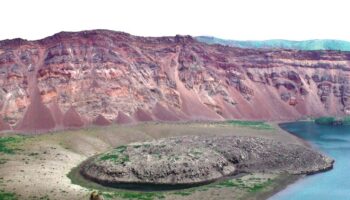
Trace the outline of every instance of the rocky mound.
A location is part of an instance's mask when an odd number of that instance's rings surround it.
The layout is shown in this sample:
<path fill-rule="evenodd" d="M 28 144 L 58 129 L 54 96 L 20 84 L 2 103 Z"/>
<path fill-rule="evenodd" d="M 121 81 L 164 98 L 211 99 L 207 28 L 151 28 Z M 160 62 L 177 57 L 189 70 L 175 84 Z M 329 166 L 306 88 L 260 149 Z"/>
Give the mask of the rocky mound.
<path fill-rule="evenodd" d="M 136 112 L 134 114 L 134 118 L 141 122 L 152 121 L 153 119 L 152 114 L 149 112 L 143 109 L 139 108 L 138 108 Z"/>
<path fill-rule="evenodd" d="M 301 145 L 293 144 L 287 144 L 272 140 L 254 137 L 227 136 L 213 137 L 186 136 L 162 139 L 149 142 L 139 143 L 135 143 L 118 147 L 104 154 L 98 156 L 84 163 L 81 168 L 81 174 L 87 178 L 102 184 L 134 183 L 149 184 L 196 184 L 209 182 L 227 176 L 237 174 L 243 172 L 259 172 L 278 173 L 301 174 L 310 174 L 326 170 L 332 168 L 333 160 L 311 149 Z"/>
<path fill-rule="evenodd" d="M 85 124 L 84 123 L 78 112 L 73 108 L 75 107 L 71 107 L 64 115 L 63 119 L 63 123 L 65 127 L 72 128 L 76 128 L 81 127 Z"/>
<path fill-rule="evenodd" d="M 94 119 L 93 124 L 99 126 L 107 126 L 111 124 L 111 122 L 102 115 L 101 114 L 99 115 Z"/>
<path fill-rule="evenodd" d="M 134 121 L 131 117 L 124 113 L 120 111 L 119 110 L 118 115 L 115 121 L 115 122 L 119 124 L 129 124 L 134 122 Z"/>
<path fill-rule="evenodd" d="M 55 126 L 55 121 L 52 115 L 50 110 L 42 101 L 38 88 L 34 88 L 30 99 L 31 101 L 22 119 L 16 127 L 17 130 L 26 131 L 41 131 L 50 130 L 54 128 Z"/>
<path fill-rule="evenodd" d="M 158 103 L 157 103 L 153 109 L 153 113 L 157 120 L 164 121 L 178 121 L 180 119 L 176 114 L 175 112 L 172 112 L 162 105 Z"/>

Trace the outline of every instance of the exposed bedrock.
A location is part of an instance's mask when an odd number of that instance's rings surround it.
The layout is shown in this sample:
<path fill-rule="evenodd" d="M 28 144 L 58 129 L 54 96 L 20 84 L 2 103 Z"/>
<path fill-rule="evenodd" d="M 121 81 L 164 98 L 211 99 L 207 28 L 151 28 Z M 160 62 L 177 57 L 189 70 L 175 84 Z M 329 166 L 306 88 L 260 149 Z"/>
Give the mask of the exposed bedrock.
<path fill-rule="evenodd" d="M 11 130 L 11 129 L 10 125 L 3 120 L 1 114 L 0 117 L 0 131 Z"/>
<path fill-rule="evenodd" d="M 81 167 L 81 174 L 87 178 L 102 184 L 127 183 L 162 184 L 193 184 L 209 182 L 215 180 L 228 176 L 246 172 L 286 173 L 293 174 L 310 174 L 330 169 L 332 168 L 333 163 L 332 159 L 302 145 L 281 143 L 273 140 L 254 137 L 226 136 L 211 137 L 197 136 L 185 136 L 157 140 L 141 143 L 133 143 L 125 146 L 121 146 L 87 161 Z"/>
<path fill-rule="evenodd" d="M 23 129 L 42 129 L 63 127 L 79 127 L 93 123 L 102 124 L 114 121 L 122 123 L 156 120 L 172 121 L 183 120 L 214 120 L 237 119 L 260 120 L 292 120 L 306 116 L 339 115 L 350 114 L 350 52 L 328 51 L 306 51 L 275 49 L 243 49 L 218 45 L 210 45 L 199 42 L 189 36 L 161 37 L 137 37 L 125 33 L 102 30 L 71 33 L 63 32 L 41 40 L 29 41 L 19 39 L 0 41 L 0 113 L 9 125 Z M 54 124 L 49 123 L 43 127 L 30 124 L 41 117 L 32 115 L 35 108 L 49 113 L 44 116 L 52 116 Z M 33 94 L 33 88 L 38 88 L 38 94 Z M 71 107 L 75 109 L 72 114 Z M 66 111 L 68 115 L 62 116 Z"/>

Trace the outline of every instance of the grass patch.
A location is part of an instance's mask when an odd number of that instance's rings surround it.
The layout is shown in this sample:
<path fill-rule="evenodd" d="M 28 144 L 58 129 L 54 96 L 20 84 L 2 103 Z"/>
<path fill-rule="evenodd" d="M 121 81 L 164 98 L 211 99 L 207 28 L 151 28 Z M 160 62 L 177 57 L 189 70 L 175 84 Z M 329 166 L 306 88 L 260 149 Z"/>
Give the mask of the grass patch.
<path fill-rule="evenodd" d="M 258 192 L 262 190 L 267 187 L 273 183 L 273 181 L 269 179 L 269 180 L 266 181 L 261 183 L 257 183 L 253 185 L 248 188 L 248 191 L 252 193 Z"/>
<path fill-rule="evenodd" d="M 104 197 L 105 197 L 108 199 L 112 198 L 117 197 L 125 199 L 136 200 L 149 200 L 160 199 L 164 199 L 165 197 L 162 193 L 152 192 L 133 192 L 125 191 L 122 191 L 118 192 L 112 192 L 114 193 L 106 192 L 102 193 Z"/>
<path fill-rule="evenodd" d="M 107 161 L 105 160 L 110 160 L 118 164 L 122 164 L 129 161 L 129 157 L 128 155 L 120 154 L 107 154 L 102 156 L 101 155 L 100 160 Z"/>
<path fill-rule="evenodd" d="M 122 145 L 124 146 L 120 146 L 114 149 L 112 152 L 104 154 L 105 155 L 100 156 L 99 160 L 105 161 L 108 160 L 115 162 L 117 164 L 123 164 L 129 161 L 129 156 L 123 153 L 126 151 L 127 147 L 128 146 Z"/>
<path fill-rule="evenodd" d="M 223 182 L 216 183 L 212 185 L 209 185 L 209 187 L 220 188 L 234 187 L 239 188 L 247 188 L 247 187 L 243 182 L 241 179 L 228 179 L 230 180 L 221 181 Z"/>
<path fill-rule="evenodd" d="M 120 146 L 116 148 L 115 147 L 115 152 L 122 153 L 124 153 L 127 148 L 127 146 L 125 145 L 121 145 L 123 146 Z"/>
<path fill-rule="evenodd" d="M 16 195 L 14 193 L 8 192 L 7 192 L 0 190 L 0 199 L 3 200 L 16 200 L 18 199 Z"/>
<path fill-rule="evenodd" d="M 186 191 L 178 191 L 173 193 L 173 194 L 178 195 L 184 196 L 188 196 L 192 194 L 192 191 L 188 191 L 184 190 Z"/>
<path fill-rule="evenodd" d="M 235 126 L 247 127 L 256 129 L 269 130 L 273 130 L 274 128 L 270 125 L 263 121 L 244 121 L 234 120 L 230 120 L 225 122 L 227 124 Z"/>
<path fill-rule="evenodd" d="M 24 137 L 20 136 L 13 136 L 9 137 L 1 137 L 0 140 L 0 152 L 2 153 L 9 154 L 13 154 L 17 151 L 20 150 L 22 150 L 16 147 L 16 146 L 21 143 L 24 139 Z"/>

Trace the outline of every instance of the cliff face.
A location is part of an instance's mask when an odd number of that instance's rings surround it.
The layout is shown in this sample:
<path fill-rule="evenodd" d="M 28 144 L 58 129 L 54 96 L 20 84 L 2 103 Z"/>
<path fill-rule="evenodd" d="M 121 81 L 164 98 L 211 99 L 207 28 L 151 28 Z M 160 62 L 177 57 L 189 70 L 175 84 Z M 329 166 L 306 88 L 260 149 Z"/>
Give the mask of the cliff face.
<path fill-rule="evenodd" d="M 249 119 L 280 120 L 299 118 L 306 115 L 312 116 L 327 115 L 342 115 L 350 113 L 350 52 L 244 49 L 201 43 L 189 36 L 161 37 L 156 38 L 138 37 L 123 33 L 103 30 L 72 33 L 62 33 L 37 41 L 28 41 L 19 39 L 0 41 L 0 110 L 5 122 L 20 130 L 45 130 L 54 127 L 75 126 L 80 127 L 98 121 L 110 122 L 162 120 L 202 120 Z M 44 118 L 48 120 L 38 120 Z"/>

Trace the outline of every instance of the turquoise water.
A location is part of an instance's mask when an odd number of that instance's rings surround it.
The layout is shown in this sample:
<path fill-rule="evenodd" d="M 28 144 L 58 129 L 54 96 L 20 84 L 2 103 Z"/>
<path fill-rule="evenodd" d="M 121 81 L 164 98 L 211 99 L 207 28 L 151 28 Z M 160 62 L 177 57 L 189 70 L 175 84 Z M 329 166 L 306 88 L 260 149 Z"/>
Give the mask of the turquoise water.
<path fill-rule="evenodd" d="M 269 200 L 350 200 L 350 126 L 324 126 L 315 124 L 311 122 L 297 122 L 293 123 L 281 124 L 282 128 L 307 141 L 316 148 L 335 159 L 334 169 L 330 171 L 309 176 L 302 179 L 291 185 L 284 190 L 271 197 Z"/>

